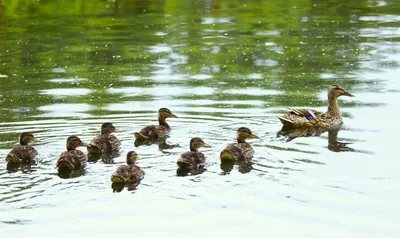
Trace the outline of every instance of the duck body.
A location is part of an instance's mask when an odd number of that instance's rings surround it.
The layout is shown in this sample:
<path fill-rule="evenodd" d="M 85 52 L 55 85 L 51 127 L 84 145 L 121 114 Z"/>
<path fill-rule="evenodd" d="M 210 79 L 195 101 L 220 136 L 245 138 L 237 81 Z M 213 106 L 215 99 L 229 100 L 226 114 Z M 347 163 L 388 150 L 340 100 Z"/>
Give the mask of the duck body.
<path fill-rule="evenodd" d="M 221 151 L 220 156 L 221 162 L 228 162 L 245 161 L 249 161 L 253 158 L 254 151 L 251 145 L 244 140 L 252 138 L 256 139 L 259 137 L 253 134 L 252 134 L 251 130 L 245 127 L 242 127 L 238 129 L 237 134 L 237 143 L 229 144 L 225 149 Z"/>
<path fill-rule="evenodd" d="M 87 144 L 86 144 L 80 140 L 77 136 L 70 136 L 67 140 L 67 151 L 63 152 L 62 153 L 57 161 L 56 166 L 59 172 L 69 172 L 79 170 L 83 170 L 86 166 L 88 159 L 85 153 L 81 151 L 76 149 L 77 147 L 82 146 L 87 146 Z"/>
<path fill-rule="evenodd" d="M 203 153 L 199 152 L 199 148 L 204 147 L 206 148 L 211 147 L 202 140 L 202 139 L 198 137 L 195 137 L 191 139 L 190 144 L 190 151 L 181 154 L 180 158 L 177 161 L 178 168 L 177 173 L 178 176 L 184 176 L 188 174 L 189 173 L 193 174 L 191 175 L 199 174 L 205 171 L 204 167 L 206 159 L 205 155 Z"/>
<path fill-rule="evenodd" d="M 242 142 L 244 143 L 234 143 L 227 146 L 220 154 L 221 161 L 238 161 L 249 160 L 253 157 L 254 151 L 254 150 L 250 144 L 246 142 Z"/>
<path fill-rule="evenodd" d="M 110 123 L 104 123 L 102 126 L 101 131 L 101 135 L 96 136 L 95 138 L 90 141 L 87 148 L 89 153 L 101 154 L 105 154 L 119 151 L 121 144 L 121 143 L 118 138 L 111 134 L 112 133 L 117 131 L 114 126 Z"/>
<path fill-rule="evenodd" d="M 160 108 L 158 112 L 158 119 L 159 125 L 153 125 L 147 126 L 143 128 L 138 132 L 134 133 L 136 140 L 156 140 L 160 138 L 162 138 L 166 136 L 171 132 L 171 128 L 170 127 L 166 121 L 167 118 L 177 118 L 177 116 L 173 114 L 172 114 L 170 110 L 166 108 Z"/>
<path fill-rule="evenodd" d="M 145 173 L 144 172 L 139 166 L 135 165 L 121 165 L 113 174 L 111 180 L 114 183 L 136 183 L 140 181 L 144 178 Z"/>
<path fill-rule="evenodd" d="M 7 164 L 28 164 L 35 163 L 35 158 L 37 157 L 38 153 L 35 148 L 28 144 L 36 141 L 36 139 L 32 134 L 27 132 L 24 132 L 20 134 L 19 141 L 20 145 L 13 147 L 11 151 L 7 154 L 6 159 Z"/>
<path fill-rule="evenodd" d="M 138 166 L 136 165 L 136 161 L 140 159 L 136 152 L 132 151 L 131 151 L 127 153 L 126 160 L 127 165 L 123 165 L 117 168 L 117 170 L 112 174 L 111 179 L 112 183 L 123 184 L 134 184 L 138 183 L 143 179 L 145 174 L 143 170 Z"/>
<path fill-rule="evenodd" d="M 342 115 L 339 109 L 337 101 L 338 97 L 343 96 L 348 96 L 353 97 L 353 95 L 348 92 L 338 84 L 334 84 L 329 87 L 328 92 L 328 110 L 325 112 L 321 112 L 316 110 L 310 109 L 289 108 L 289 112 L 279 118 L 282 124 L 286 127 L 292 128 L 305 127 L 310 127 L 314 126 L 325 127 L 336 126 L 342 123 Z"/>

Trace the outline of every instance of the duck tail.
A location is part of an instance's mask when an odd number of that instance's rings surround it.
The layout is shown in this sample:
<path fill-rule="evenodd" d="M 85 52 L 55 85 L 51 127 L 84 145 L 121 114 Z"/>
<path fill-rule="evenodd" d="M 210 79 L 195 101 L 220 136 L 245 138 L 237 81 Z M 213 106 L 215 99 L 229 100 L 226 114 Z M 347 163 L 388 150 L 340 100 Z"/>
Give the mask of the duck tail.
<path fill-rule="evenodd" d="M 191 169 L 191 165 L 187 163 L 182 161 L 178 161 L 177 164 L 180 169 L 187 170 Z"/>
<path fill-rule="evenodd" d="M 148 139 L 148 137 L 143 135 L 144 134 L 138 133 L 140 132 L 135 132 L 134 135 L 137 141 L 138 140 L 144 140 Z"/>
<path fill-rule="evenodd" d="M 57 167 L 59 172 L 65 172 L 72 171 L 74 168 L 73 164 L 72 164 L 69 162 L 64 160 L 57 162 Z"/>
<path fill-rule="evenodd" d="M 235 161 L 236 158 L 235 157 L 229 150 L 223 150 L 220 154 L 220 158 L 222 162 L 225 161 Z"/>
<path fill-rule="evenodd" d="M 125 180 L 122 176 L 118 175 L 112 175 L 111 179 L 112 183 L 125 183 Z"/>
<path fill-rule="evenodd" d="M 284 117 L 278 117 L 282 124 L 286 127 L 294 127 L 294 125 L 293 121 L 290 120 Z"/>

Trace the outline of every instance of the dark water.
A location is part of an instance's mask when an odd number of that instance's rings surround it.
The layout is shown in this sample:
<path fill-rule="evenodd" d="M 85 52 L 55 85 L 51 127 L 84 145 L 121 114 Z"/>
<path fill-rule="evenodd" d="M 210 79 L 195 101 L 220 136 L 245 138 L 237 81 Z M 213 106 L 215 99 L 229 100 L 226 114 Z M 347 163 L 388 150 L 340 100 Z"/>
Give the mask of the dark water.
<path fill-rule="evenodd" d="M 30 131 L 42 141 L 34 145 L 40 154 L 39 163 L 29 171 L 8 173 L 5 166 L 0 166 L 0 237 L 47 234 L 65 237 L 146 236 L 236 236 L 264 234 L 275 237 L 399 237 L 397 223 L 400 212 L 399 165 L 397 153 L 399 127 L 396 121 L 399 115 L 400 5 L 399 1 L 298 1 L 182 1 L 0 1 L 0 157 L 4 159 L 22 131 Z M 277 118 L 288 107 L 298 106 L 326 110 L 326 88 L 333 83 L 339 83 L 357 96 L 353 98 L 341 98 L 339 103 L 344 116 L 344 125 L 338 133 L 290 140 L 276 135 L 282 126 Z M 108 120 L 122 131 L 115 134 L 122 142 L 121 156 L 114 159 L 114 163 L 89 163 L 84 176 L 63 180 L 56 175 L 55 162 L 65 147 L 66 137 L 75 134 L 88 141 L 99 133 L 99 126 Z M 255 150 L 254 164 L 249 168 L 235 167 L 228 175 L 221 171 L 218 153 L 235 138 L 237 127 L 247 126 L 262 139 L 250 141 Z M 159 149 L 158 145 L 134 147 L 133 133 L 146 125 L 156 123 L 156 112 L 161 107 L 169 107 L 179 118 L 169 120 L 173 131 L 167 141 L 169 145 L 180 145 L 170 149 Z M 116 193 L 111 190 L 110 175 L 124 161 L 126 152 L 133 149 L 143 158 L 138 163 L 146 172 L 145 178 L 135 190 Z M 188 150 L 189 139 L 197 135 L 214 147 L 202 150 L 207 158 L 206 171 L 198 176 L 176 177 L 176 162 L 180 154 Z"/>

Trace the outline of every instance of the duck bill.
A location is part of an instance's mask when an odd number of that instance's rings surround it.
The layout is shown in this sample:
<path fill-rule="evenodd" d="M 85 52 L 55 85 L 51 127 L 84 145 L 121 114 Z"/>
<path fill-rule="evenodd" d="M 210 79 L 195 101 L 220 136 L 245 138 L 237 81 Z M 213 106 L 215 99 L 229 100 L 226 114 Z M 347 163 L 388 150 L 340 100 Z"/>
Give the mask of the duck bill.
<path fill-rule="evenodd" d="M 354 95 L 345 90 L 344 91 L 343 95 L 345 96 L 354 97 Z"/>
<path fill-rule="evenodd" d="M 260 138 L 256 135 L 252 134 L 247 138 L 252 139 L 258 139 Z"/>
<path fill-rule="evenodd" d="M 174 114 L 170 114 L 170 116 L 168 117 L 173 118 L 179 118 Z"/>
<path fill-rule="evenodd" d="M 87 143 L 83 142 L 81 142 L 80 146 L 88 147 L 89 145 Z"/>
<path fill-rule="evenodd" d="M 113 132 L 121 132 L 121 130 L 117 129 L 114 128 Z"/>
<path fill-rule="evenodd" d="M 208 144 L 207 143 L 203 143 L 202 146 L 205 148 L 209 148 L 212 147 Z"/>

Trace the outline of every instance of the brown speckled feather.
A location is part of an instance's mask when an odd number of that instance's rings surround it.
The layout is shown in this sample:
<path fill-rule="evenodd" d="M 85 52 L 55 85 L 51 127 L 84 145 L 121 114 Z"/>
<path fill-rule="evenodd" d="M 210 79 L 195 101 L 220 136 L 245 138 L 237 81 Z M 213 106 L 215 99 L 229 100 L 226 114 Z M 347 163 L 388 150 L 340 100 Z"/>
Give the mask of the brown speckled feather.
<path fill-rule="evenodd" d="M 182 154 L 180 158 L 179 158 L 177 162 L 178 166 L 183 168 L 190 169 L 195 169 L 204 165 L 206 159 L 203 153 L 200 152 L 190 151 Z"/>
<path fill-rule="evenodd" d="M 143 128 L 138 132 L 140 133 L 135 133 L 136 140 L 137 139 L 156 139 L 168 135 L 171 130 L 171 129 L 161 125 L 150 125 L 152 126 L 147 126 Z"/>
<path fill-rule="evenodd" d="M 249 144 L 245 142 L 243 143 L 234 143 L 227 146 L 221 153 L 221 159 L 224 160 L 226 154 L 230 154 L 232 155 L 234 160 L 251 160 L 252 156 L 253 158 L 254 151 L 250 144 Z"/>
<path fill-rule="evenodd" d="M 97 136 L 89 143 L 88 150 L 89 153 L 104 153 L 102 154 L 109 153 L 119 151 L 121 143 L 120 142 L 114 135 L 109 134 L 106 134 Z"/>
<path fill-rule="evenodd" d="M 328 114 L 328 112 L 322 112 L 310 109 L 306 109 L 290 108 L 290 112 L 286 114 L 279 118 L 281 122 L 282 122 L 284 126 L 292 127 L 313 126 L 325 126 L 336 125 L 342 123 L 342 118 L 340 112 L 336 114 Z M 312 118 L 307 120 L 307 117 Z"/>
<path fill-rule="evenodd" d="M 38 153 L 32 146 L 28 145 L 22 145 L 24 146 L 19 145 L 17 146 L 15 146 L 8 154 L 6 158 L 6 162 L 9 163 L 19 163 L 28 164 L 32 162 L 30 161 L 33 161 L 38 154 Z"/>
<path fill-rule="evenodd" d="M 60 167 L 66 165 L 64 164 L 68 164 L 71 165 L 73 170 L 83 169 L 86 165 L 87 161 L 87 157 L 82 151 L 78 150 L 73 150 L 69 151 L 66 151 L 62 153 L 57 161 L 57 166 L 60 170 Z"/>
<path fill-rule="evenodd" d="M 122 165 L 113 173 L 112 178 L 111 177 L 112 182 L 116 182 L 133 183 L 139 182 L 143 178 L 145 173 L 144 172 L 139 166 L 135 165 Z"/>

